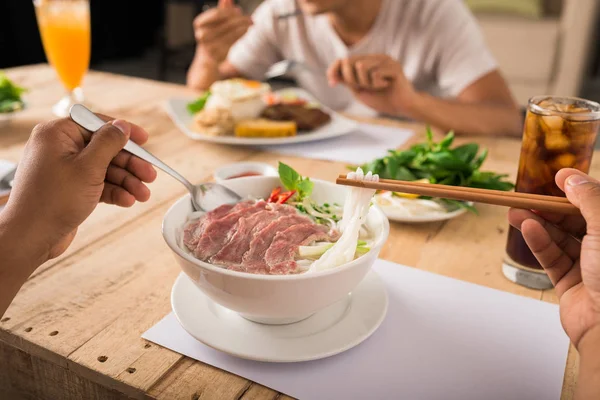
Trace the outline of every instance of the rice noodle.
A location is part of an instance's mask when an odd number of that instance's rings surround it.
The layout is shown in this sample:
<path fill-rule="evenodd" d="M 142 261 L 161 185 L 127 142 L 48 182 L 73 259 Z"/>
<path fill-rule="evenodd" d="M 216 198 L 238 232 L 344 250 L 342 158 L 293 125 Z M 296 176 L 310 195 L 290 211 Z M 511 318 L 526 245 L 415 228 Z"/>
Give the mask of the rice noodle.
<path fill-rule="evenodd" d="M 361 232 L 361 227 L 365 222 L 375 190 L 355 187 L 351 187 L 348 192 L 344 206 L 342 219 L 338 225 L 342 235 L 330 250 L 325 252 L 321 258 L 315 261 L 310 267 L 310 271 L 320 271 L 333 268 L 352 261 L 355 257 L 358 239 Z M 365 175 L 361 168 L 358 168 L 356 172 L 351 172 L 347 174 L 347 178 L 360 181 L 366 181 L 379 182 L 379 177 L 369 172 Z"/>

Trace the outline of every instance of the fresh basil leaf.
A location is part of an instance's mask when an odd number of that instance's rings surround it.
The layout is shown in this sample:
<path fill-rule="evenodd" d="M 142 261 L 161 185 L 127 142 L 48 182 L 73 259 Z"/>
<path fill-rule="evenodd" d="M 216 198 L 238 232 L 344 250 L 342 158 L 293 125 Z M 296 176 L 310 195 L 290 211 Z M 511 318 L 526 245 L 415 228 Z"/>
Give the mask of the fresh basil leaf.
<path fill-rule="evenodd" d="M 310 179 L 306 178 L 304 178 L 296 185 L 298 192 L 299 197 L 302 198 L 309 197 L 312 193 L 313 188 L 314 186 L 314 182 L 310 181 Z"/>
<path fill-rule="evenodd" d="M 431 153 L 427 155 L 427 161 L 431 162 L 444 169 L 455 170 L 470 170 L 469 165 L 463 161 L 457 158 L 452 154 L 448 152 L 442 152 L 440 153 Z"/>
<path fill-rule="evenodd" d="M 301 177 L 294 169 L 287 165 L 279 161 L 278 171 L 281 182 L 285 186 L 287 190 L 296 190 L 297 186 L 301 179 Z"/>
<path fill-rule="evenodd" d="M 430 126 L 429 125 L 426 127 L 427 145 L 428 149 L 431 150 L 432 150 L 434 145 L 433 138 L 433 133 Z"/>
<path fill-rule="evenodd" d="M 479 169 L 487 157 L 488 153 L 488 149 L 484 149 L 482 153 L 476 158 L 472 164 L 472 168 L 475 170 Z"/>
<path fill-rule="evenodd" d="M 438 144 L 439 149 L 448 149 L 451 145 L 453 142 L 455 137 L 454 132 L 455 131 L 450 131 L 442 141 Z"/>
<path fill-rule="evenodd" d="M 407 168 L 403 166 L 399 166 L 397 170 L 395 175 L 392 178 L 392 179 L 408 181 L 413 181 L 417 179 L 415 175 Z"/>
<path fill-rule="evenodd" d="M 386 174 L 385 174 L 388 179 L 397 179 L 396 176 L 397 171 L 399 166 L 398 163 L 394 157 L 390 157 L 385 161 L 387 161 L 386 170 Z"/>
<path fill-rule="evenodd" d="M 403 152 L 398 152 L 394 157 L 398 165 L 405 165 L 413 161 L 415 158 L 417 154 L 414 150 L 408 150 Z"/>
<path fill-rule="evenodd" d="M 457 158 L 466 163 L 470 163 L 476 156 L 479 150 L 479 145 L 475 143 L 470 143 L 468 144 L 462 145 L 451 150 L 451 153 Z"/>

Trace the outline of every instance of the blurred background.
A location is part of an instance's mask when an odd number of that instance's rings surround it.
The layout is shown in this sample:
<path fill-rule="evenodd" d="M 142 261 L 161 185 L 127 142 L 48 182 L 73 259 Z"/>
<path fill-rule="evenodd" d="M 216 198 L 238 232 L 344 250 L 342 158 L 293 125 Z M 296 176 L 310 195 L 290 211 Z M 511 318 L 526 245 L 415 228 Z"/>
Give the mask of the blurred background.
<path fill-rule="evenodd" d="M 531 95 L 544 94 L 576 95 L 600 101 L 600 30 L 598 26 L 599 0 L 465 0 L 477 18 L 489 46 L 494 54 L 519 103 L 524 104 Z M 171 82 L 184 83 L 186 70 L 192 59 L 194 48 L 192 21 L 201 10 L 214 5 L 214 1 L 192 0 L 147 0 L 143 1 L 91 0 L 92 37 L 92 69 Z M 37 29 L 32 0 L 1 0 L 0 5 L 0 69 L 15 66 L 46 62 Z M 262 0 L 238 0 L 237 3 L 249 13 L 260 4 Z"/>

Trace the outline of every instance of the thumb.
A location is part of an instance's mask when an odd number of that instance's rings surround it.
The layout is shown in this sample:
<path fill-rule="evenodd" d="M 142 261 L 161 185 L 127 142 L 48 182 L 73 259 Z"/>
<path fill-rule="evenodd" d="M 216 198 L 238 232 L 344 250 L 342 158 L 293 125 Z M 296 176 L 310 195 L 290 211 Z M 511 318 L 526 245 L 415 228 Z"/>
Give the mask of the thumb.
<path fill-rule="evenodd" d="M 574 174 L 566 179 L 564 187 L 566 195 L 570 202 L 579 208 L 587 224 L 587 234 L 600 235 L 600 183 L 588 176 L 583 174 Z"/>
<path fill-rule="evenodd" d="M 82 158 L 86 159 L 98 167 L 107 168 L 112 160 L 123 148 L 129 139 L 131 131 L 131 126 L 127 121 L 117 119 L 111 122 L 107 123 L 99 130 L 93 134 L 89 143 L 84 149 L 81 154 Z"/>
<path fill-rule="evenodd" d="M 218 8 L 223 9 L 232 8 L 234 5 L 232 0 L 219 0 L 218 3 Z"/>

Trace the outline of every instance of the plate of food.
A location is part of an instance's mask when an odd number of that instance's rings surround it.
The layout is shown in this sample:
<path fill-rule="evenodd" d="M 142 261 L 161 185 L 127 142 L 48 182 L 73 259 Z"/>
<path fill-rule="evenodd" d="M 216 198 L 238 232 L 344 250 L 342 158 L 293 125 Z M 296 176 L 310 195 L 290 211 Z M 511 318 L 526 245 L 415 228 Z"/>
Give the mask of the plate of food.
<path fill-rule="evenodd" d="M 299 143 L 333 138 L 352 132 L 358 127 L 356 122 L 342 116 L 322 105 L 318 104 L 310 94 L 300 88 L 291 88 L 273 92 L 268 84 L 238 78 L 214 82 L 210 89 L 196 98 L 172 98 L 167 103 L 167 111 L 174 122 L 188 137 L 197 140 L 238 145 L 265 145 Z"/>
<path fill-rule="evenodd" d="M 377 174 L 383 179 L 390 179 L 459 186 L 508 191 L 514 188 L 514 184 L 506 180 L 507 175 L 480 170 L 487 157 L 487 149 L 481 150 L 477 143 L 468 143 L 453 147 L 454 134 L 450 131 L 440 143 L 434 142 L 431 130 L 427 128 L 427 141 L 414 145 L 406 151 L 390 150 L 387 155 L 362 166 L 362 168 Z M 437 222 L 455 218 L 468 212 L 477 213 L 474 203 L 394 192 L 381 191 L 373 197 L 373 203 L 378 205 L 390 220 L 407 223 Z"/>
<path fill-rule="evenodd" d="M 26 89 L 20 87 L 10 80 L 4 73 L 0 71 L 0 123 L 9 120 L 19 112 L 25 109 L 26 104 L 22 97 Z"/>

